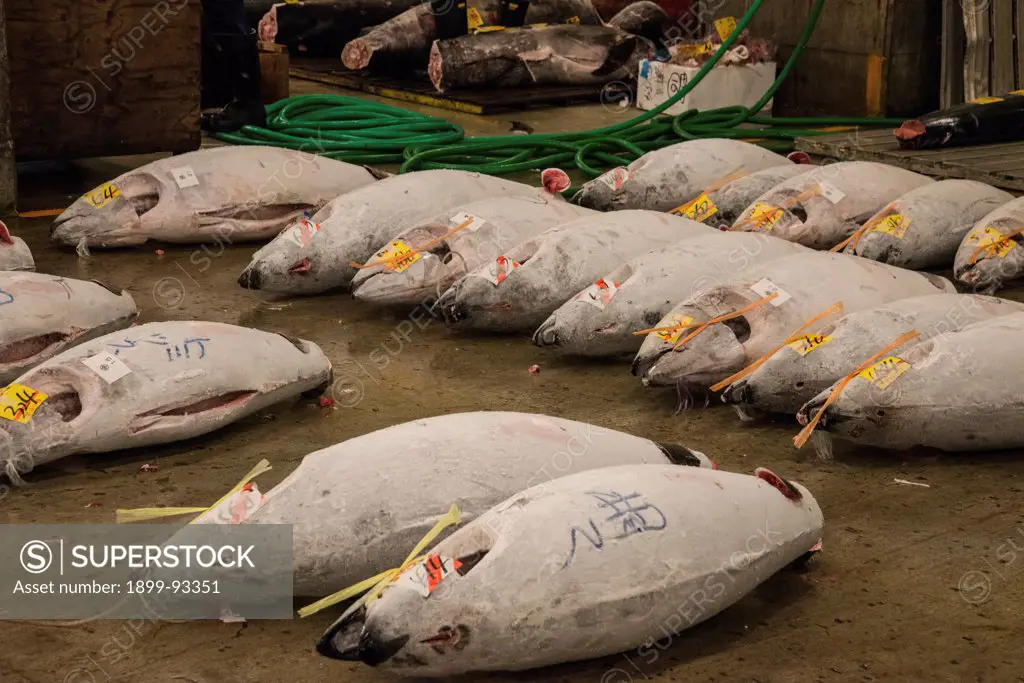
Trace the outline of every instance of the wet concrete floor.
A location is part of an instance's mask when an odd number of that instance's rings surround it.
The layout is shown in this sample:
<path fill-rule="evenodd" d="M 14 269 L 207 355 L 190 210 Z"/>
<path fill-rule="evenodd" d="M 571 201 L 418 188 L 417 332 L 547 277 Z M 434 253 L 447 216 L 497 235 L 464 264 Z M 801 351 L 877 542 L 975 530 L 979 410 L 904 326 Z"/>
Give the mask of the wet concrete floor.
<path fill-rule="evenodd" d="M 438 321 L 408 331 L 407 315 L 374 310 L 342 294 L 294 300 L 246 292 L 235 283 L 256 245 L 203 250 L 152 245 L 130 251 L 94 252 L 89 260 L 51 247 L 47 240 L 48 219 L 11 221 L 11 228 L 31 243 L 41 271 L 85 279 L 100 278 L 130 289 L 142 309 L 142 320 L 204 319 L 284 331 L 320 343 L 336 367 L 338 406 L 324 409 L 309 401 L 281 405 L 202 439 L 148 450 L 69 458 L 30 473 L 30 487 L 1 491 L 0 520 L 8 523 L 111 522 L 117 508 L 205 505 L 217 499 L 262 457 L 275 467 L 258 481 L 265 491 L 295 468 L 305 454 L 345 439 L 416 418 L 469 410 L 522 410 L 590 422 L 658 440 L 681 442 L 712 455 L 723 469 L 750 472 L 763 465 L 808 486 L 823 507 L 826 521 L 824 548 L 807 573 L 782 573 L 719 617 L 675 637 L 667 637 L 645 656 L 624 655 L 521 674 L 466 677 L 471 681 L 558 683 L 629 683 L 633 681 L 1019 681 L 1024 564 L 1023 462 L 1019 453 L 954 455 L 930 453 L 891 454 L 838 445 L 834 463 L 823 463 L 791 445 L 798 426 L 788 420 L 743 425 L 729 409 L 717 408 L 674 416 L 674 392 L 643 389 L 624 364 L 564 361 L 531 344 L 528 336 L 490 337 L 451 333 Z M 312 650 L 317 638 L 337 614 L 328 611 L 306 619 L 248 623 L 0 622 L 0 680 L 4 683 L 175 683 L 299 683 L 387 681 L 389 677 L 366 667 L 323 659 Z M 538 115 L 576 129 L 573 110 Z M 895 483 L 896 478 L 927 484 L 929 488 Z M 159 466 L 156 472 L 139 471 L 147 463 Z M 542 367 L 536 376 L 526 370 L 535 363 Z"/>

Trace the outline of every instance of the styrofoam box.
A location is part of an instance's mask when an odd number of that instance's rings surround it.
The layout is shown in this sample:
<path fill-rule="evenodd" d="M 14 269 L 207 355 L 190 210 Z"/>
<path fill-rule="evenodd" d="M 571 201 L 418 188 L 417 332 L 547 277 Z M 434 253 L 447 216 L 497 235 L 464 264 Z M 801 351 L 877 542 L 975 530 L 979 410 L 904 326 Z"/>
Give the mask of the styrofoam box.
<path fill-rule="evenodd" d="M 684 98 L 668 109 L 666 113 L 675 115 L 690 109 L 704 110 L 737 105 L 749 107 L 754 106 L 772 84 L 776 76 L 776 62 L 758 64 L 723 66 L 714 67 L 697 86 Z M 637 104 L 640 109 L 649 110 L 661 104 L 693 79 L 699 71 L 700 67 L 689 67 L 648 60 L 640 61 Z M 762 110 L 762 114 L 770 114 L 773 101 L 769 101 Z"/>

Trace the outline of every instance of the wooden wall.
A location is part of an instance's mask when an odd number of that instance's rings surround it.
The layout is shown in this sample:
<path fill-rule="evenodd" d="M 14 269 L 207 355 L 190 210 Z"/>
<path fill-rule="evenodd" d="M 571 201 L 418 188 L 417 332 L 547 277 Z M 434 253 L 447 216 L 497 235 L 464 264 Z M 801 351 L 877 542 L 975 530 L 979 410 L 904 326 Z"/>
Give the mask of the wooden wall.
<path fill-rule="evenodd" d="M 940 81 L 941 5 L 933 0 L 828 0 L 813 37 L 791 76 L 775 99 L 775 112 L 781 115 L 913 116 L 937 109 Z M 810 14 L 813 0 L 766 0 L 751 25 L 752 32 L 780 42 L 780 64 L 789 56 Z M 749 8 L 752 0 L 705 0 L 705 5 L 718 17 L 731 15 L 739 17 Z"/>
<path fill-rule="evenodd" d="M 143 153 L 188 151 L 200 147 L 200 0 L 2 0 L 6 9 L 11 88 L 12 130 L 18 160 L 63 159 Z"/>

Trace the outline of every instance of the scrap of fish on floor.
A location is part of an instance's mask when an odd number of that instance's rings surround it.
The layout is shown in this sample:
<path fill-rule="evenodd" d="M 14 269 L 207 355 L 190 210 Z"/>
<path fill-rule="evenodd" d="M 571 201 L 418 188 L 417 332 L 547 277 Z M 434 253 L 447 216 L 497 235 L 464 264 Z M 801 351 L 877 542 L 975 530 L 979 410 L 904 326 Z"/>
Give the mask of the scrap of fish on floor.
<path fill-rule="evenodd" d="M 824 252 L 808 251 L 754 267 L 739 277 L 703 291 L 681 302 L 647 334 L 633 364 L 633 374 L 642 378 L 645 386 L 675 386 L 679 388 L 684 408 L 690 398 L 688 390 L 707 388 L 729 377 L 775 349 L 812 320 L 820 325 L 840 317 L 839 302 L 845 314 L 913 296 L 955 292 L 954 284 L 938 276 L 899 268 L 847 255 Z"/>
<path fill-rule="evenodd" d="M 625 465 L 574 474 L 512 496 L 438 543 L 419 561 L 364 602 L 354 605 L 326 631 L 316 648 L 324 657 L 360 662 L 400 675 L 442 677 L 474 672 L 524 670 L 636 650 L 642 655 L 656 640 L 706 621 L 741 600 L 778 572 L 801 565 L 820 550 L 824 521 L 819 504 L 805 487 L 760 468 L 753 475 L 652 465 Z M 699 597 L 699 609 L 685 607 Z"/>
<path fill-rule="evenodd" d="M 131 295 L 124 291 L 119 292 L 97 282 L 85 281 L 39 273 L 0 271 L 0 387 L 5 386 L 34 366 L 72 346 L 127 327 L 138 317 L 139 312 Z"/>
<path fill-rule="evenodd" d="M 598 280 L 559 307 L 535 332 L 533 340 L 538 346 L 554 348 L 566 354 L 596 357 L 614 357 L 637 354 L 644 339 L 634 332 L 655 325 L 681 300 L 722 281 L 732 279 L 752 267 L 804 251 L 805 247 L 765 235 L 755 234 L 731 234 L 711 230 L 656 249 L 628 262 Z"/>
<path fill-rule="evenodd" d="M 598 213 L 569 203 L 560 197 L 549 195 L 529 197 L 498 197 L 462 206 L 458 213 L 444 212 L 430 221 L 403 231 L 373 256 L 352 280 L 353 297 L 382 305 L 415 305 L 429 299 L 433 301 L 461 277 L 500 256 L 509 248 L 550 228 Z"/>
<path fill-rule="evenodd" d="M 900 147 L 906 149 L 928 149 L 948 147 L 991 144 L 1001 142 L 1015 142 L 1021 140 L 1022 130 L 1021 122 L 1024 115 L 1024 92 L 1017 91 L 997 97 L 983 97 L 904 122 L 894 133 Z"/>
<path fill-rule="evenodd" d="M 206 434 L 282 401 L 320 393 L 331 383 L 331 364 L 318 346 L 311 342 L 253 329 L 212 322 L 176 321 L 149 323 L 93 339 L 66 350 L 25 373 L 0 393 L 0 466 L 13 482 L 31 468 L 69 455 L 105 452 L 174 442 Z"/>
<path fill-rule="evenodd" d="M 917 330 L 921 342 L 941 334 L 956 332 L 976 323 L 1024 311 L 1024 304 L 993 297 L 964 294 L 934 294 L 901 299 L 876 307 L 849 313 L 832 323 L 820 326 L 797 335 L 752 372 L 731 384 L 722 393 L 723 402 L 741 407 L 745 417 L 750 415 L 749 408 L 769 412 L 795 414 L 804 404 L 834 384 L 908 330 Z"/>
<path fill-rule="evenodd" d="M 954 276 L 958 281 L 979 291 L 994 291 L 1003 287 L 1005 283 L 1020 278 L 1024 272 L 1024 248 L 1019 247 L 1024 237 L 1024 198 L 1017 198 L 996 209 L 978 221 L 967 234 L 956 252 L 954 263 Z"/>
<path fill-rule="evenodd" d="M 255 253 L 239 280 L 241 287 L 278 293 L 311 295 L 348 287 L 358 271 L 358 266 L 364 264 L 397 233 L 469 203 L 500 196 L 539 197 L 543 191 L 528 185 L 482 174 L 453 170 L 428 170 L 393 176 L 337 197 L 309 219 L 301 219 L 283 231 L 278 237 Z"/>
<path fill-rule="evenodd" d="M 472 271 L 449 289 L 437 300 L 435 307 L 451 326 L 496 332 L 534 331 L 555 310 L 576 293 L 625 261 L 651 250 L 685 238 L 715 232 L 712 228 L 685 218 L 657 212 L 637 210 L 595 214 L 548 230 L 513 247 L 491 262 Z"/>
<path fill-rule="evenodd" d="M 955 332 L 936 336 L 917 344 L 914 339 L 891 349 L 885 357 L 820 393 L 801 408 L 796 418 L 805 427 L 798 440 L 814 429 L 833 437 L 863 445 L 899 450 L 922 446 L 953 452 L 1021 448 L 1024 444 L 1024 412 L 1024 390 L 1016 373 L 1009 370 L 1019 366 L 1020 340 L 1024 334 L 1024 313 L 1015 313 L 974 324 Z"/>
<path fill-rule="evenodd" d="M 586 85 L 631 80 L 638 69 L 639 61 L 654 52 L 654 43 L 609 26 L 590 26 L 565 24 L 515 28 L 469 35 L 433 42 L 428 63 L 428 77 L 439 92 L 470 88 L 496 88 L 541 85 Z"/>
<path fill-rule="evenodd" d="M 221 146 L 161 159 L 125 173 L 83 195 L 56 219 L 50 232 L 53 242 L 81 248 L 136 246 L 151 240 L 167 243 L 231 243 L 267 240 L 279 234 L 283 228 L 305 213 L 315 211 L 339 195 L 376 182 L 380 174 L 366 168 L 309 153 L 269 146 Z"/>
<path fill-rule="evenodd" d="M 31 271 L 35 269 L 35 263 L 30 249 L 26 243 L 20 238 L 13 236 L 5 224 L 0 221 L 0 271 Z"/>
<path fill-rule="evenodd" d="M 625 167 L 617 167 L 583 185 L 572 201 L 586 207 L 603 211 L 638 209 L 669 211 L 678 208 L 696 198 L 709 187 L 735 174 L 748 173 L 787 164 L 787 158 L 756 145 L 731 139 L 703 139 L 683 142 L 649 152 Z"/>
<path fill-rule="evenodd" d="M 755 200 L 736 221 L 731 230 L 764 232 L 817 249 L 829 249 L 847 239 L 863 224 L 893 201 L 910 191 L 937 182 L 929 177 L 886 164 L 852 161 L 817 167 L 782 183 Z"/>
<path fill-rule="evenodd" d="M 369 68 L 373 70 L 414 66 L 422 68 L 427 64 L 432 43 L 442 37 L 437 15 L 429 2 L 423 2 L 347 43 L 342 53 L 342 62 L 346 68 L 354 70 Z M 599 26 L 603 23 L 589 0 L 534 0 L 529 3 L 525 17 L 526 24 L 557 24 L 566 23 Z M 497 0 L 473 0 L 466 9 L 469 28 L 497 25 L 501 2 Z"/>
<path fill-rule="evenodd" d="M 729 229 L 745 210 L 762 195 L 784 182 L 808 171 L 807 162 L 798 162 L 768 168 L 748 174 L 737 173 L 727 176 L 680 209 L 679 213 L 714 226 Z"/>
<path fill-rule="evenodd" d="M 952 264 L 959 246 L 976 223 L 994 210 L 1013 200 L 1013 195 L 986 184 L 970 180 L 950 179 L 924 185 L 900 197 L 870 219 L 842 246 L 846 252 L 899 267 L 915 269 L 942 268 Z"/>
<path fill-rule="evenodd" d="M 595 425 L 538 414 L 487 411 L 445 415 L 403 423 L 366 434 L 307 455 L 296 470 L 254 503 L 236 523 L 290 525 L 293 530 L 295 593 L 303 597 L 323 597 L 401 564 L 409 552 L 455 503 L 464 521 L 470 521 L 518 491 L 576 472 L 615 465 L 679 465 L 714 469 L 714 463 L 704 454 L 676 444 L 663 444 Z M 198 517 L 194 523 L 227 523 L 213 510 Z"/>
<path fill-rule="evenodd" d="M 423 4 L 422 0 L 323 0 L 315 1 L 304 0 L 277 3 L 258 21 L 259 40 L 286 46 L 291 54 L 307 57 L 338 58 L 347 42 L 359 36 L 364 29 L 376 26 L 412 8 Z"/>

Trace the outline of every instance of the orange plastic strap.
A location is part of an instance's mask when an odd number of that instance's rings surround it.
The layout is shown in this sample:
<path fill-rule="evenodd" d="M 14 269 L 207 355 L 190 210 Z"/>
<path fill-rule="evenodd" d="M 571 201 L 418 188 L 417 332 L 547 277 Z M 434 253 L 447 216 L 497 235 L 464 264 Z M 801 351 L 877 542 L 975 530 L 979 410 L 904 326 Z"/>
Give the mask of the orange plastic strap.
<path fill-rule="evenodd" d="M 834 403 L 852 380 L 861 372 L 865 370 L 887 353 L 907 342 L 920 336 L 919 332 L 913 330 L 903 335 L 871 357 L 837 383 L 823 405 L 793 440 L 797 448 L 801 448 L 807 441 L 822 418 L 827 408 Z"/>
<path fill-rule="evenodd" d="M 842 315 L 844 310 L 843 303 L 840 301 L 819 313 L 794 330 L 788 338 L 772 350 L 740 371 L 720 382 L 710 387 L 711 391 L 719 391 L 751 374 L 787 345 L 799 340 L 799 335 L 816 323 L 832 314 Z"/>
<path fill-rule="evenodd" d="M 977 261 L 979 256 L 984 252 L 988 252 L 995 253 L 1000 245 L 1005 243 L 1020 235 L 1024 234 L 1024 227 L 1018 229 L 1006 234 L 990 243 L 981 246 L 970 256 L 968 261 L 969 265 L 974 265 Z"/>
<path fill-rule="evenodd" d="M 365 264 L 359 264 L 350 260 L 350 265 L 358 269 L 363 269 L 378 266 L 388 266 L 407 259 L 412 255 L 421 253 L 455 234 L 472 223 L 473 217 L 467 219 L 457 226 L 453 227 L 449 231 L 419 247 L 411 250 L 407 253 L 403 254 L 399 254 L 382 260 Z"/>
<path fill-rule="evenodd" d="M 820 194 L 820 187 L 816 185 L 813 189 L 806 190 L 783 202 L 777 208 L 785 210 L 807 199 Z M 737 223 L 729 229 L 732 230 L 739 230 L 744 226 L 752 224 L 755 222 L 752 218 L 748 218 L 743 221 Z"/>

